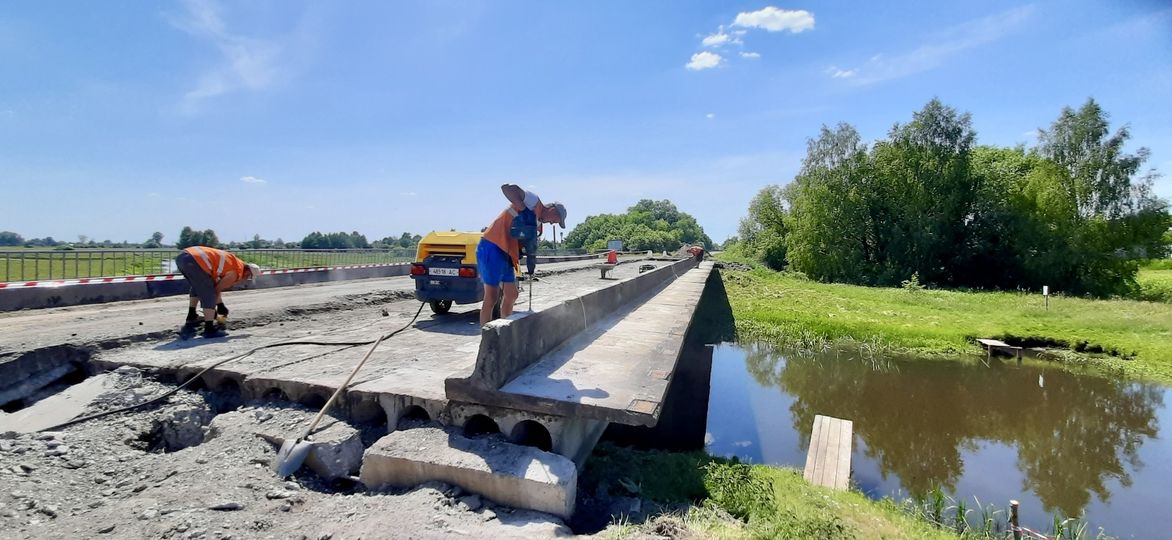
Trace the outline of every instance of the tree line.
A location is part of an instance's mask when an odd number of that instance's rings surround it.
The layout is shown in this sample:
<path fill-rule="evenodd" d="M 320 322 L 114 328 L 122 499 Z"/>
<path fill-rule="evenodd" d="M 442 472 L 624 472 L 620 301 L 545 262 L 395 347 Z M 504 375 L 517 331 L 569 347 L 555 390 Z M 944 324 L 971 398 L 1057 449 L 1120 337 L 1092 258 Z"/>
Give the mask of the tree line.
<path fill-rule="evenodd" d="M 934 286 L 1035 290 L 1044 285 L 1069 293 L 1104 296 L 1133 293 L 1140 260 L 1167 255 L 1166 233 L 1172 225 L 1166 201 L 1151 193 L 1156 172 L 1141 170 L 1150 155 L 1146 147 L 1129 154 L 1123 148 L 1131 134 L 1126 126 L 1111 132 L 1107 114 L 1092 98 L 1078 109 L 1064 108 L 1049 128 L 1038 130 L 1038 144 L 1032 148 L 978 145 L 970 116 L 932 99 L 905 124 L 896 124 L 884 139 L 866 145 L 854 127 L 846 123 L 823 128 L 817 138 L 810 139 L 800 172 L 789 185 L 764 187 L 752 201 L 731 249 L 759 259 L 772 268 L 798 271 L 819 280 L 891 287 L 912 278 Z"/>
<path fill-rule="evenodd" d="M 632 206 L 623 214 L 603 214 L 588 217 L 565 236 L 564 247 L 573 249 L 584 248 L 590 251 L 604 250 L 609 240 L 622 240 L 626 249 L 635 250 L 674 251 L 685 245 L 702 245 L 707 249 L 712 249 L 712 241 L 692 216 L 678 210 L 676 206 L 668 200 L 657 201 L 645 199 Z"/>
<path fill-rule="evenodd" d="M 262 239 L 258 233 L 249 241 L 221 242 L 214 229 L 198 230 L 186 225 L 181 231 L 174 246 L 178 249 L 194 246 L 202 246 L 231 249 L 341 249 L 362 248 L 385 249 L 395 248 L 412 249 L 422 240 L 422 235 L 405 232 L 398 236 L 388 236 L 369 243 L 365 236 L 357 232 L 323 234 L 316 231 L 308 235 L 300 242 L 287 242 L 280 238 L 273 240 Z M 50 247 L 60 249 L 93 248 L 141 248 L 148 249 L 170 247 L 163 243 L 165 236 L 160 232 L 155 232 L 147 240 L 140 242 L 113 242 L 109 240 L 99 242 L 79 234 L 77 243 L 57 240 L 52 237 L 26 239 L 20 234 L 10 231 L 0 231 L 0 247 Z"/>
<path fill-rule="evenodd" d="M 0 231 L 0 247 L 20 247 L 35 248 L 50 247 L 60 249 L 91 248 L 150 248 L 161 247 L 162 233 L 158 232 L 153 233 L 152 237 L 142 242 L 134 243 L 126 241 L 116 242 L 109 240 L 96 241 L 85 235 L 78 235 L 77 242 L 72 242 L 55 239 L 51 236 L 25 239 L 22 235 L 11 231 Z"/>
<path fill-rule="evenodd" d="M 421 240 L 422 236 L 405 232 L 398 237 L 390 236 L 371 242 L 362 234 L 356 231 L 350 232 L 322 233 L 318 231 L 311 232 L 299 242 L 286 242 L 279 238 L 275 240 L 262 239 L 257 233 L 251 241 L 221 244 L 214 230 L 208 229 L 201 232 L 185 226 L 175 247 L 181 249 L 192 246 L 223 247 L 229 249 L 361 249 L 412 248 Z"/>

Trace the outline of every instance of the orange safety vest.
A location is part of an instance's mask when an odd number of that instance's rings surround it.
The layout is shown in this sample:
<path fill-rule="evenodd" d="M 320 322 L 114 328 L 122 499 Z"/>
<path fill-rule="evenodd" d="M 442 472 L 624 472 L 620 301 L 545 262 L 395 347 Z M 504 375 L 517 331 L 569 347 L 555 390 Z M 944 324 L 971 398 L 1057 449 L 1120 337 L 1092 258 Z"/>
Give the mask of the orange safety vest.
<path fill-rule="evenodd" d="M 244 280 L 245 263 L 229 252 L 213 248 L 198 246 L 193 246 L 183 250 L 192 255 L 200 267 L 212 277 L 217 284 L 228 271 L 235 272 L 237 281 Z"/>

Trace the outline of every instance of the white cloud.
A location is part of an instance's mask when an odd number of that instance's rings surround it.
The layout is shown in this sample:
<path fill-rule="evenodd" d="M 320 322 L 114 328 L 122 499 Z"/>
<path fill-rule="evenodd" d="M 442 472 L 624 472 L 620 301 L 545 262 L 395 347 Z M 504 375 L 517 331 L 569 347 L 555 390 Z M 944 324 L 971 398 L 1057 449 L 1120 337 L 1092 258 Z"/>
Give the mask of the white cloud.
<path fill-rule="evenodd" d="M 415 197 L 418 193 L 411 191 L 409 192 L 399 192 L 400 196 L 411 197 Z"/>
<path fill-rule="evenodd" d="M 757 59 L 761 57 L 760 53 L 754 52 L 741 52 L 740 55 L 742 58 L 753 59 Z"/>
<path fill-rule="evenodd" d="M 281 73 L 278 64 L 284 48 L 275 41 L 252 38 L 229 33 L 221 16 L 220 6 L 213 0 L 187 0 L 185 4 L 187 12 L 184 17 L 173 17 L 172 24 L 191 35 L 209 42 L 219 51 L 223 61 L 201 75 L 194 88 L 185 93 L 181 104 L 183 111 L 190 114 L 196 112 L 204 100 L 240 90 L 263 90 L 275 82 Z"/>
<path fill-rule="evenodd" d="M 690 61 L 685 66 L 688 70 L 698 71 L 717 67 L 722 63 L 723 59 L 722 55 L 707 51 L 703 51 L 698 53 L 693 54 Z"/>
<path fill-rule="evenodd" d="M 704 116 L 709 119 L 713 119 L 715 118 L 715 114 L 713 113 L 708 113 Z"/>
<path fill-rule="evenodd" d="M 831 66 L 825 71 L 829 74 L 834 78 L 850 78 L 856 75 L 858 69 L 841 69 L 834 66 Z"/>
<path fill-rule="evenodd" d="M 734 21 L 734 26 L 750 28 L 760 28 L 771 32 L 786 31 L 797 33 L 814 28 L 815 22 L 813 14 L 804 10 L 786 10 L 768 6 L 757 11 L 738 13 Z"/>
<path fill-rule="evenodd" d="M 263 184 L 268 183 L 264 179 L 253 176 L 244 176 L 239 179 L 243 182 L 251 184 Z"/>
<path fill-rule="evenodd" d="M 946 29 L 935 35 L 931 41 L 915 49 L 894 55 L 876 54 L 860 67 L 852 70 L 851 84 L 864 85 L 904 77 L 937 68 L 950 58 L 964 51 L 995 41 L 1016 30 L 1033 14 L 1034 6 L 1028 5 L 966 22 Z"/>
<path fill-rule="evenodd" d="M 719 30 L 718 32 L 707 36 L 703 38 L 702 43 L 705 47 L 714 47 L 728 43 L 731 39 L 730 35 Z"/>

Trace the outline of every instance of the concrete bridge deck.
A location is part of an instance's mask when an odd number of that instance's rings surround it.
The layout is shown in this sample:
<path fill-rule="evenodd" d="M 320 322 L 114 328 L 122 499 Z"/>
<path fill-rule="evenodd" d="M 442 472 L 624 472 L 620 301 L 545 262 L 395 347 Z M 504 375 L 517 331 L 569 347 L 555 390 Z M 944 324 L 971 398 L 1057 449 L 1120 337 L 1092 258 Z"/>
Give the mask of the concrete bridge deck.
<path fill-rule="evenodd" d="M 410 322 L 421 305 L 409 297 L 413 285 L 409 278 L 375 279 L 315 286 L 232 293 L 227 298 L 233 317 L 233 332 L 226 339 L 180 341 L 174 333 L 187 301 L 177 298 L 0 314 L 0 324 L 20 330 L 0 336 L 0 364 L 60 346 L 84 348 L 84 361 L 105 370 L 130 365 L 182 380 L 220 361 L 258 347 L 296 339 L 336 343 L 369 340 L 410 323 L 408 329 L 380 345 L 333 412 L 360 422 L 383 422 L 391 433 L 403 416 L 424 417 L 455 428 L 486 420 L 511 440 L 548 450 L 581 464 L 610 422 L 653 427 L 659 419 L 686 335 L 713 265 L 684 261 L 650 261 L 657 269 L 640 274 L 638 264 L 620 264 L 601 280 L 593 261 L 545 266 L 547 276 L 533 284 L 533 304 L 527 290 L 520 295 L 515 316 L 478 327 L 478 305 L 457 306 L 447 315 L 435 316 L 424 306 L 418 320 Z M 208 371 L 198 384 L 239 399 L 282 398 L 319 408 L 346 378 L 368 347 L 364 346 L 298 345 L 266 349 Z M 572 512 L 573 482 L 564 494 Z"/>
<path fill-rule="evenodd" d="M 550 432 L 555 451 L 572 456 L 581 452 L 580 444 L 562 444 L 568 431 L 581 430 L 579 419 L 594 420 L 588 430 L 597 431 L 611 421 L 639 425 L 654 425 L 678 347 L 712 264 L 687 274 L 694 262 L 656 261 L 657 270 L 640 275 L 637 264 L 620 264 L 607 279 L 599 279 L 594 262 L 559 263 L 543 266 L 548 276 L 534 283 L 533 306 L 528 305 L 528 290 L 521 294 L 514 320 L 492 324 L 515 331 L 505 356 L 517 349 L 529 354 L 517 371 L 485 387 L 485 396 L 451 391 L 451 381 L 476 377 L 484 340 L 477 322 L 479 305 L 457 306 L 446 316 L 434 316 L 426 307 L 411 328 L 382 344 L 352 384 L 342 405 L 343 412 L 360 421 L 386 421 L 390 427 L 409 411 L 458 427 L 477 413 L 492 418 L 506 435 L 521 421 L 535 420 Z M 338 342 L 367 340 L 407 324 L 420 305 L 409 298 L 412 284 L 409 278 L 392 278 L 262 291 L 244 291 L 228 295 L 236 329 L 227 339 L 179 341 L 173 332 L 186 301 L 174 298 L 1 314 L 0 325 L 17 330 L 0 336 L 0 360 L 37 347 L 103 340 L 87 361 L 105 370 L 128 364 L 183 379 L 223 359 L 259 347 L 293 339 Z M 365 347 L 299 345 L 264 350 L 209 371 L 199 383 L 217 391 L 238 392 L 243 399 L 273 397 L 319 407 L 346 377 L 364 353 Z M 576 390 L 570 391 L 556 381 L 567 381 Z M 643 358 L 639 363 L 627 364 L 629 358 Z"/>

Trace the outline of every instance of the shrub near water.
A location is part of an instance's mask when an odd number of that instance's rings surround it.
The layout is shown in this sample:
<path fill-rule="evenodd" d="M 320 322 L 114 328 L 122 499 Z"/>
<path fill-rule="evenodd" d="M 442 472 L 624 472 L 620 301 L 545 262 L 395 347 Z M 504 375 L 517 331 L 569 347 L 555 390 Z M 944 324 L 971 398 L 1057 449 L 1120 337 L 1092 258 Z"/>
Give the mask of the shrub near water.
<path fill-rule="evenodd" d="M 1041 294 L 1009 292 L 970 292 L 869 287 L 820 283 L 789 274 L 757 269 L 750 272 L 723 271 L 740 339 L 758 339 L 782 346 L 817 350 L 836 345 L 861 346 L 869 352 L 949 356 L 985 353 L 973 342 L 973 338 L 1024 339 L 1028 342 L 1063 344 L 1069 349 L 1058 354 L 1067 360 L 1085 363 L 1103 371 L 1144 379 L 1172 382 L 1172 308 L 1171 304 L 1122 300 L 1096 300 L 1058 296 L 1051 297 L 1048 310 Z"/>

